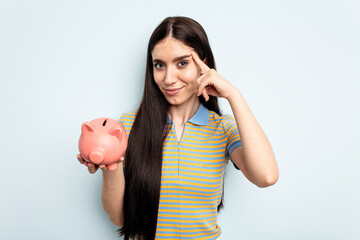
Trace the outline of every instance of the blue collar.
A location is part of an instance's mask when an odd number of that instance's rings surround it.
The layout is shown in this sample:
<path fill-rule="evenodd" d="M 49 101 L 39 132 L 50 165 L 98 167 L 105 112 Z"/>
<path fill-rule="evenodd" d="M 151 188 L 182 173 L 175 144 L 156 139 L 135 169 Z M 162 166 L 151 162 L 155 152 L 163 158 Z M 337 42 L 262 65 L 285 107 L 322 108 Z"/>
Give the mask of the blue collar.
<path fill-rule="evenodd" d="M 196 125 L 208 125 L 209 114 L 209 110 L 200 102 L 200 104 L 196 112 L 188 121 Z M 171 118 L 168 115 L 168 123 L 172 124 L 173 123 Z"/>
<path fill-rule="evenodd" d="M 190 122 L 196 125 L 208 125 L 209 114 L 209 110 L 200 102 L 200 105 L 196 112 L 191 119 L 188 120 L 188 122 Z"/>

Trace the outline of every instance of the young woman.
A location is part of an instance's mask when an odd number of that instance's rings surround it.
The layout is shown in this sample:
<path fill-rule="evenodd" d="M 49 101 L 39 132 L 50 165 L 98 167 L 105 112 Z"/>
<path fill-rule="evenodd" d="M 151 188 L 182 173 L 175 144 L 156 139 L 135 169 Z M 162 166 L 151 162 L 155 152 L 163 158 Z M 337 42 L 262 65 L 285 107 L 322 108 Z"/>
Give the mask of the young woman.
<path fill-rule="evenodd" d="M 217 224 L 218 211 L 222 201 L 224 172 L 230 158 L 237 169 L 241 170 L 248 180 L 260 187 L 268 187 L 278 180 L 278 167 L 269 141 L 253 115 L 238 89 L 216 72 L 214 58 L 205 32 L 199 23 L 187 17 L 168 17 L 153 31 L 148 46 L 144 93 L 139 109 L 132 113 L 123 114 L 119 120 L 124 124 L 130 140 L 124 157 L 119 161 L 118 168 L 110 171 L 103 165 L 86 164 L 90 173 L 95 173 L 99 166 L 103 172 L 103 189 L 102 196 L 103 206 L 110 219 L 115 225 L 120 226 L 119 232 L 126 239 L 218 239 L 222 231 Z M 232 109 L 234 118 L 230 115 L 222 116 L 217 101 L 218 96 L 227 99 Z M 84 163 L 83 159 L 78 155 L 79 162 Z"/>

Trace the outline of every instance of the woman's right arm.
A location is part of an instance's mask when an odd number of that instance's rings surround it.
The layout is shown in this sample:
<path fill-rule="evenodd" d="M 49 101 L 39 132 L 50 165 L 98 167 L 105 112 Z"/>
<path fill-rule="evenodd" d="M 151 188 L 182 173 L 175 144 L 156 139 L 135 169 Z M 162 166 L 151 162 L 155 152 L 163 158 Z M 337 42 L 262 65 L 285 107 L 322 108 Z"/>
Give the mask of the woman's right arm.
<path fill-rule="evenodd" d="M 125 185 L 125 181 L 124 177 L 123 168 L 122 158 L 118 164 L 116 170 L 109 170 L 103 165 L 99 165 L 103 173 L 103 178 L 102 201 L 103 207 L 107 214 L 110 220 L 117 226 L 123 226 L 123 204 Z M 80 163 L 84 164 L 88 167 L 88 171 L 93 174 L 97 171 L 99 167 L 87 162 L 86 163 L 79 153 L 77 157 Z"/>
<path fill-rule="evenodd" d="M 123 203 L 125 187 L 125 182 L 123 168 L 123 164 L 124 163 L 120 162 L 115 170 L 109 170 L 102 168 L 103 172 L 103 181 L 102 198 L 102 202 L 104 209 L 108 215 L 110 220 L 117 226 L 123 226 Z"/>

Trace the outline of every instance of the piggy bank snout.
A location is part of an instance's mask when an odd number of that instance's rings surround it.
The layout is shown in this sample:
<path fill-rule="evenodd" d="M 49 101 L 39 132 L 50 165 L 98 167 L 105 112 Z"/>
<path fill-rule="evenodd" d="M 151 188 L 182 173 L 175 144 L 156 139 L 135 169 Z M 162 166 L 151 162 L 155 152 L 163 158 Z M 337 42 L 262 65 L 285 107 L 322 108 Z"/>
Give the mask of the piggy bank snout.
<path fill-rule="evenodd" d="M 89 157 L 91 162 L 96 163 L 94 164 L 99 164 L 104 160 L 104 156 L 102 152 L 100 151 L 94 151 L 92 152 L 91 152 Z"/>

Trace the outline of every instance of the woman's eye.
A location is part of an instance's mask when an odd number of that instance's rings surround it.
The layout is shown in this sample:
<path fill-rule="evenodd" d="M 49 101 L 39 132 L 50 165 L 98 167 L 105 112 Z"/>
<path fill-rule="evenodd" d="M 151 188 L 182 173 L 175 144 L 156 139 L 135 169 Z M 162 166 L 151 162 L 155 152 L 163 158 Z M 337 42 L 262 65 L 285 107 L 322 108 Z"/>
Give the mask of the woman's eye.
<path fill-rule="evenodd" d="M 188 65 L 187 64 L 187 62 L 186 61 L 182 61 L 181 63 L 180 61 L 178 65 L 181 67 Z"/>
<path fill-rule="evenodd" d="M 161 68 L 165 66 L 164 65 L 160 63 L 156 63 L 153 65 L 157 68 Z"/>

